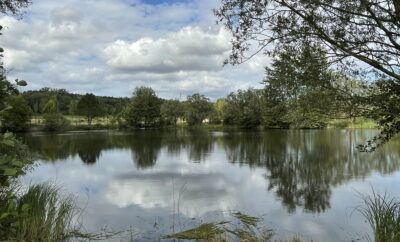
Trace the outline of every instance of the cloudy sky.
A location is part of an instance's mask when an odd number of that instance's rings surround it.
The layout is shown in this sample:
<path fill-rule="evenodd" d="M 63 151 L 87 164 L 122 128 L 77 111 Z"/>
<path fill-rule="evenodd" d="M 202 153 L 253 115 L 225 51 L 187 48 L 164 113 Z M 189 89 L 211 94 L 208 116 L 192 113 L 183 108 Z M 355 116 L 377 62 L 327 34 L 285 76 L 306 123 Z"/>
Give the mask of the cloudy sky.
<path fill-rule="evenodd" d="M 162 98 L 183 98 L 189 94 L 200 92 L 214 99 L 240 88 L 254 87 L 259 88 L 264 74 L 265 57 L 260 56 L 240 66 L 222 66 L 223 61 L 230 52 L 230 34 L 221 26 L 217 25 L 211 9 L 218 7 L 219 1 L 213 0 L 66 0 L 62 1 L 46 0 L 33 0 L 33 4 L 28 7 L 21 20 L 10 16 L 0 16 L 0 22 L 5 28 L 0 39 L 0 45 L 6 49 L 4 62 L 11 78 L 19 78 L 27 80 L 30 85 L 25 89 L 37 89 L 42 87 L 63 88 L 76 93 L 92 92 L 98 95 L 119 96 L 130 96 L 136 86 L 151 86 Z"/>

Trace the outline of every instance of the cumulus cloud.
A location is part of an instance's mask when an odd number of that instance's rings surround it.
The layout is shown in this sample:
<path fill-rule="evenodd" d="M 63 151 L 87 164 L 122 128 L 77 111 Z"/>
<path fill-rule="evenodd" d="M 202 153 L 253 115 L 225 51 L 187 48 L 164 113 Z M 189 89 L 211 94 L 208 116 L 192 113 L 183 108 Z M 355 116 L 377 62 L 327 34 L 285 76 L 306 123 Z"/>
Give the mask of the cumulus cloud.
<path fill-rule="evenodd" d="M 222 67 L 223 61 L 230 51 L 230 35 L 220 26 L 216 26 L 211 9 L 219 4 L 213 0 L 195 0 L 175 1 L 159 4 L 152 4 L 148 1 L 138 0 L 88 0 L 84 1 L 76 0 L 57 1 L 45 0 L 37 0 L 29 8 L 21 21 L 7 15 L 0 18 L 0 22 L 5 28 L 0 39 L 0 45 L 6 50 L 4 62 L 7 69 L 12 69 L 10 79 L 21 78 L 29 81 L 28 89 L 35 89 L 47 86 L 53 88 L 64 88 L 78 93 L 92 92 L 98 95 L 129 96 L 135 87 L 141 85 L 151 86 L 162 98 L 176 98 L 198 92 L 202 93 L 214 99 L 225 95 L 235 89 L 258 85 L 262 78 L 264 59 L 256 59 L 237 67 Z"/>
<path fill-rule="evenodd" d="M 118 40 L 106 47 L 104 52 L 107 64 L 117 69 L 128 71 L 144 72 L 167 73 L 182 71 L 215 71 L 221 69 L 223 60 L 230 48 L 229 43 L 229 35 L 221 29 L 216 33 L 206 32 L 197 27 L 185 27 L 177 32 L 168 34 L 165 38 L 154 39 L 150 38 L 142 38 L 131 43 L 122 40 Z"/>

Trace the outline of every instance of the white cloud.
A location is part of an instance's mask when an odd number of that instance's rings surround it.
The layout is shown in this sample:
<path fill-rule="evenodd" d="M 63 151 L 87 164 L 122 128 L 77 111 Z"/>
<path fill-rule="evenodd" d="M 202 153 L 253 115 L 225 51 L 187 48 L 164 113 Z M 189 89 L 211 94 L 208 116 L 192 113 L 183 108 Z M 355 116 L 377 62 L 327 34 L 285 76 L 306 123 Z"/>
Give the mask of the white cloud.
<path fill-rule="evenodd" d="M 203 70 L 214 71 L 221 70 L 223 60 L 226 56 L 229 49 L 229 35 L 221 29 L 216 33 L 206 32 L 197 27 L 186 27 L 176 32 L 170 33 L 164 38 L 155 39 L 147 38 L 143 38 L 131 43 L 121 40 L 116 41 L 105 48 L 104 52 L 107 64 L 117 69 L 128 71 L 159 73 L 167 73 L 183 71 L 205 71 Z"/>
<path fill-rule="evenodd" d="M 199 92 L 216 99 L 236 89 L 258 85 L 262 78 L 264 61 L 263 57 L 255 59 L 243 65 L 235 67 L 228 66 L 222 67 L 223 60 L 228 55 L 230 48 L 230 36 L 220 26 L 216 26 L 211 9 L 219 4 L 212 0 L 192 0 L 159 5 L 146 4 L 139 0 L 117 0 L 113 1 L 103 0 L 68 0 L 62 1 L 36 0 L 28 9 L 22 20 L 7 16 L 0 17 L 1 25 L 6 26 L 0 39 L 0 45 L 6 49 L 4 61 L 6 68 L 13 69 L 10 79 L 17 78 L 26 79 L 29 83 L 28 89 L 35 89 L 43 87 L 62 88 L 81 93 L 92 92 L 98 95 L 129 96 L 134 88 L 139 85 L 151 86 L 163 98 L 175 98 Z"/>

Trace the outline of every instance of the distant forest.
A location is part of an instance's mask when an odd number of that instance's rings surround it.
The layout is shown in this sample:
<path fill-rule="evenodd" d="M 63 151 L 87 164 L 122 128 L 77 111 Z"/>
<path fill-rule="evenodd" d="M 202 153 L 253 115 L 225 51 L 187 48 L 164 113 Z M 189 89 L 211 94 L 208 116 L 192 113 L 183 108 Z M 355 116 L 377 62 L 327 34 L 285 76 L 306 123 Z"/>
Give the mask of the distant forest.
<path fill-rule="evenodd" d="M 28 105 L 32 110 L 34 115 L 40 115 L 44 113 L 44 108 L 48 101 L 54 97 L 56 98 L 58 105 L 58 111 L 65 115 L 77 115 L 77 105 L 79 101 L 84 95 L 71 93 L 64 89 L 53 89 L 45 87 L 39 90 L 35 90 L 23 92 L 22 94 Z M 125 106 L 129 103 L 130 99 L 128 98 L 116 97 L 102 96 L 98 96 L 97 98 L 102 107 L 103 113 L 105 115 L 115 115 L 121 112 Z"/>

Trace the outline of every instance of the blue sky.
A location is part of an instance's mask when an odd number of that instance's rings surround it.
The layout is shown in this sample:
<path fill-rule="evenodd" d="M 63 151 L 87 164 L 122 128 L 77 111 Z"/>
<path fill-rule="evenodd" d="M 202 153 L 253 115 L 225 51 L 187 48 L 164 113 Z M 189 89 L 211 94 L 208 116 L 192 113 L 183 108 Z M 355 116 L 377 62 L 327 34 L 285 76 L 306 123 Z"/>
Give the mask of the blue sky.
<path fill-rule="evenodd" d="M 30 85 L 23 90 L 46 87 L 63 88 L 78 93 L 92 92 L 98 95 L 119 96 L 130 96 L 136 86 L 151 86 L 162 98 L 179 98 L 196 92 L 200 92 L 214 99 L 225 95 L 240 88 L 259 87 L 264 74 L 264 67 L 267 62 L 266 57 L 258 56 L 251 61 L 241 66 L 222 66 L 223 61 L 228 55 L 231 48 L 230 41 L 230 34 L 221 26 L 216 25 L 212 9 L 218 7 L 218 1 L 212 0 L 84 0 L 67 0 L 63 1 L 43 0 L 36 0 L 25 12 L 22 19 L 17 19 L 11 16 L 0 16 L 0 23 L 5 27 L 4 34 L 0 39 L 0 45 L 6 49 L 4 62 L 10 73 L 10 78 L 26 79 Z"/>

